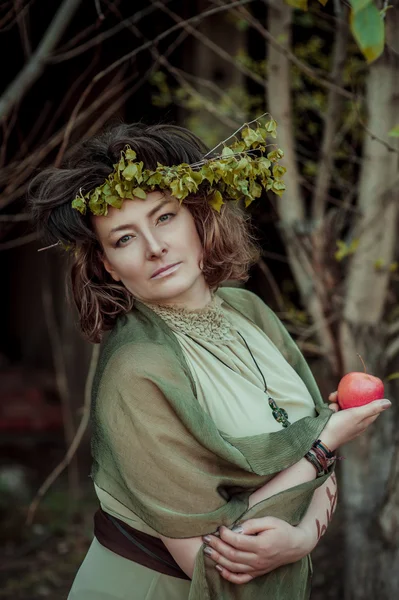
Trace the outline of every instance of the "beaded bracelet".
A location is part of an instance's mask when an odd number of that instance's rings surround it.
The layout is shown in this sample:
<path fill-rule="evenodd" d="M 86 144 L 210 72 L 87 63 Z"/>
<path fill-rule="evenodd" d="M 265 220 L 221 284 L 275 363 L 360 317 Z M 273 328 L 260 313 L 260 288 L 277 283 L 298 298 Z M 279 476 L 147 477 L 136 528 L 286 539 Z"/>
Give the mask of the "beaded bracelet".
<path fill-rule="evenodd" d="M 325 445 L 318 439 L 313 444 L 309 451 L 305 454 L 305 458 L 316 468 L 317 477 L 321 477 L 327 473 L 330 466 L 336 461 L 338 457 Z"/>

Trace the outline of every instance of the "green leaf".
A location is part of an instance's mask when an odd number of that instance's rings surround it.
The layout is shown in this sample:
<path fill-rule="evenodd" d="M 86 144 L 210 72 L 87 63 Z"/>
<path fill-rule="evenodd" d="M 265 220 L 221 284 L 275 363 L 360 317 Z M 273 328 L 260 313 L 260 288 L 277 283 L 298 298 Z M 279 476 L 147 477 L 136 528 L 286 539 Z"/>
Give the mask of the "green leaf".
<path fill-rule="evenodd" d="M 125 154 L 126 159 L 129 161 L 133 161 L 135 160 L 137 156 L 136 152 L 129 147 L 126 147 Z"/>
<path fill-rule="evenodd" d="M 352 33 L 361 51 L 365 57 L 368 63 L 370 63 L 377 59 L 382 53 L 384 49 L 385 35 L 384 22 L 375 4 L 370 0 L 351 0 L 352 8 L 350 23 Z"/>
<path fill-rule="evenodd" d="M 399 137 L 399 124 L 394 127 L 394 128 L 389 131 L 388 135 L 392 137 Z"/>
<path fill-rule="evenodd" d="M 82 196 L 78 196 L 73 200 L 72 204 L 72 208 L 78 210 L 81 214 L 85 215 L 86 213 L 86 203 L 83 197 Z"/>
<path fill-rule="evenodd" d="M 226 157 L 233 156 L 234 154 L 234 152 L 230 147 L 226 146 L 223 149 L 222 153 L 222 157 Z"/>
<path fill-rule="evenodd" d="M 217 190 L 215 190 L 211 196 L 209 198 L 209 203 L 213 209 L 220 213 L 221 208 L 224 203 L 223 197 L 221 193 Z"/>
<path fill-rule="evenodd" d="M 107 204 L 108 204 L 115 208 L 120 209 L 122 206 L 124 199 L 118 196 L 107 196 L 106 200 Z"/>
<path fill-rule="evenodd" d="M 368 4 L 372 3 L 372 0 L 350 0 L 353 12 L 357 12 L 363 10 Z"/>
<path fill-rule="evenodd" d="M 141 188 L 139 187 L 137 187 L 133 189 L 133 196 L 141 199 L 145 200 L 147 196 L 146 192 Z"/>
<path fill-rule="evenodd" d="M 374 262 L 374 266 L 375 270 L 379 271 L 383 269 L 386 265 L 386 263 L 384 259 L 382 258 L 380 258 L 375 261 Z"/>
<path fill-rule="evenodd" d="M 129 181 L 132 181 L 137 175 L 139 170 L 137 164 L 130 164 L 123 170 L 122 174 L 125 179 Z"/>
<path fill-rule="evenodd" d="M 387 381 L 387 382 L 392 380 L 399 379 L 399 372 L 394 372 L 385 377 L 385 381 Z"/>
<path fill-rule="evenodd" d="M 336 240 L 337 246 L 337 250 L 334 255 L 335 259 L 339 262 L 348 256 L 354 254 L 358 247 L 359 243 L 359 238 L 354 238 L 349 245 L 342 240 Z"/>
<path fill-rule="evenodd" d="M 161 183 L 162 179 L 162 174 L 158 172 L 157 172 L 147 178 L 146 184 L 150 186 L 157 185 Z"/>

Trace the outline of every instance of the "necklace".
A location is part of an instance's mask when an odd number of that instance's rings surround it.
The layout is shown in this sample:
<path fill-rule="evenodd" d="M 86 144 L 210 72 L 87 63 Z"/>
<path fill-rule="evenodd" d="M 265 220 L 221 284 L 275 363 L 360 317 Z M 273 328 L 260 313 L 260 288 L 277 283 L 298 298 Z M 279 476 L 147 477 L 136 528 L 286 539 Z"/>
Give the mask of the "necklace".
<path fill-rule="evenodd" d="M 238 330 L 237 333 L 242 339 L 251 356 L 252 359 L 261 376 L 263 382 L 264 388 L 264 392 L 268 398 L 268 403 L 272 411 L 273 418 L 285 428 L 286 428 L 291 424 L 288 419 L 288 414 L 286 410 L 282 408 L 278 407 L 277 403 L 269 394 L 265 377 L 245 339 Z M 204 349 L 214 356 L 214 357 L 231 370 L 233 371 L 235 370 L 223 361 L 207 348 L 201 344 L 197 340 L 186 334 L 186 336 L 190 338 Z"/>

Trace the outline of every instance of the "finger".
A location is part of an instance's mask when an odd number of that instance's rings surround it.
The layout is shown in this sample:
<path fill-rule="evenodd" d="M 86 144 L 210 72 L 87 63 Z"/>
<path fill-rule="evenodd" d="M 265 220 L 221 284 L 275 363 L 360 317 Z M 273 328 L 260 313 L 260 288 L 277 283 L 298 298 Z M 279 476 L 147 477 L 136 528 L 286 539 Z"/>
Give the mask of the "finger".
<path fill-rule="evenodd" d="M 361 421 L 370 417 L 377 415 L 377 416 L 386 409 L 390 407 L 391 405 L 390 401 L 386 399 L 382 399 L 374 401 L 362 406 L 357 407 L 353 407 L 345 410 L 346 413 L 351 413 L 355 416 Z"/>
<path fill-rule="evenodd" d="M 338 392 L 336 391 L 332 393 L 331 393 L 328 398 L 330 402 L 336 403 L 338 398 Z"/>
<path fill-rule="evenodd" d="M 253 579 L 252 575 L 246 574 L 239 574 L 233 573 L 222 567 L 221 566 L 221 570 L 218 569 L 218 570 L 223 578 L 233 583 L 238 584 L 242 584 L 247 583 Z"/>
<path fill-rule="evenodd" d="M 220 534 L 220 539 L 227 543 L 231 547 L 238 550 L 249 553 L 256 553 L 257 551 L 258 543 L 255 535 L 247 535 L 243 533 L 234 533 L 229 529 L 225 527 L 219 528 Z"/>
<path fill-rule="evenodd" d="M 223 556 L 213 549 L 209 548 L 205 548 L 204 553 L 212 560 L 223 567 L 234 573 L 251 573 L 255 571 L 255 566 L 250 565 L 231 561 L 227 559 Z"/>
<path fill-rule="evenodd" d="M 378 415 L 374 415 L 365 419 L 364 418 L 361 422 L 361 426 L 363 430 L 365 429 L 375 421 L 380 415 L 380 413 L 376 414 Z"/>
<path fill-rule="evenodd" d="M 249 564 L 254 564 L 257 559 L 256 553 L 248 552 L 240 550 L 232 546 L 224 541 L 213 536 L 209 536 L 210 540 L 211 541 L 205 540 L 207 544 L 212 550 L 212 554 L 217 553 L 218 556 L 222 556 L 226 559 L 234 563 Z M 238 535 L 237 533 L 232 535 Z"/>
<path fill-rule="evenodd" d="M 231 529 L 224 526 L 219 527 L 219 533 L 224 535 L 224 539 L 230 544 L 237 538 L 240 545 L 240 538 L 235 537 L 240 534 L 241 538 L 243 534 L 247 536 L 253 536 L 253 535 L 270 529 L 274 529 L 282 523 L 280 519 L 272 517 L 261 517 L 247 520 L 239 525 L 231 528 Z M 240 531 L 235 531 L 236 527 L 240 527 Z M 230 535 L 234 533 L 234 537 Z"/>
<path fill-rule="evenodd" d="M 378 417 L 382 412 L 391 406 L 390 400 L 385 399 L 374 401 L 357 409 L 359 412 L 362 408 L 361 414 L 363 413 L 362 421 L 363 420 L 374 417 Z"/>
<path fill-rule="evenodd" d="M 333 402 L 328 405 L 328 408 L 334 412 L 338 412 L 340 409 L 339 405 L 337 403 L 333 403 Z"/>

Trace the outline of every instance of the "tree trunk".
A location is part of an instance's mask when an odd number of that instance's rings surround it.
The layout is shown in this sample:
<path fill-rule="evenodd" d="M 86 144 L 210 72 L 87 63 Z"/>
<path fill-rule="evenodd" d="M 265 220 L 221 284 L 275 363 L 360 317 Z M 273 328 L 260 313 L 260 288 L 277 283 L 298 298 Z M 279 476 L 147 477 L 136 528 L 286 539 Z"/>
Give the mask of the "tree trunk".
<path fill-rule="evenodd" d="M 221 13 L 212 15 L 197 27 L 200 36 L 192 38 L 193 50 L 192 54 L 187 56 L 185 62 L 186 70 L 194 74 L 197 79 L 195 87 L 199 94 L 204 100 L 204 107 L 199 109 L 189 118 L 188 125 L 200 134 L 212 132 L 212 143 L 216 144 L 234 131 L 233 127 L 239 127 L 248 116 L 242 107 L 238 107 L 234 115 L 230 113 L 225 121 L 219 118 L 217 114 L 223 115 L 226 110 L 222 105 L 229 106 L 223 98 L 224 93 L 227 97 L 233 88 L 244 88 L 245 83 L 243 73 L 236 68 L 233 63 L 225 60 L 223 55 L 226 51 L 231 57 L 235 57 L 240 49 L 245 47 L 245 34 L 238 29 L 230 14 Z M 199 14 L 210 7 L 205 0 L 199 0 L 197 10 Z M 204 43 L 207 39 L 212 41 L 214 45 L 222 50 L 220 54 L 213 48 Z M 212 112 L 205 106 L 208 101 L 212 107 Z"/>
<path fill-rule="evenodd" d="M 301 238 L 309 240 L 309 232 L 307 227 L 305 205 L 300 183 L 300 178 L 295 153 L 292 117 L 291 84 L 290 61 L 282 52 L 269 43 L 268 48 L 268 69 L 267 102 L 270 113 L 277 122 L 278 144 L 284 151 L 284 158 L 281 163 L 287 167 L 286 190 L 282 197 L 275 202 L 280 219 L 279 226 L 286 248 L 290 266 L 303 303 L 317 327 L 315 333 L 333 374 L 337 375 L 339 370 L 335 340 L 326 318 L 328 311 L 325 289 L 320 279 L 321 273 L 312 263 L 312 258 Z M 283 2 L 275 0 L 268 4 L 268 32 L 290 51 L 291 45 L 292 9 Z"/>
<path fill-rule="evenodd" d="M 387 328 L 383 321 L 390 277 L 389 265 L 393 263 L 398 213 L 398 191 L 391 186 L 398 176 L 398 154 L 389 149 L 395 142 L 387 134 L 397 122 L 397 99 L 399 74 L 398 59 L 393 53 L 387 53 L 370 67 L 367 89 L 368 129 L 381 139 L 376 139 L 366 133 L 359 189 L 359 207 L 362 213 L 355 235 L 359 240 L 358 248 L 349 267 L 343 318 L 340 330 L 340 343 L 345 371 L 360 370 L 356 352 L 363 356 L 369 372 L 382 377 L 386 375 L 384 354 L 387 344 Z M 343 499 L 346 517 L 346 553 L 345 598 L 352 600 L 377 598 L 381 600 L 397 597 L 399 586 L 399 526 L 398 522 L 399 504 L 399 438 L 394 424 L 399 412 L 394 402 L 393 407 L 379 418 L 362 436 L 343 449 Z M 399 8 L 391 8 L 390 23 L 399 22 Z M 383 266 L 379 269 L 374 268 L 377 260 Z M 394 390 L 390 385 L 391 396 Z"/>

